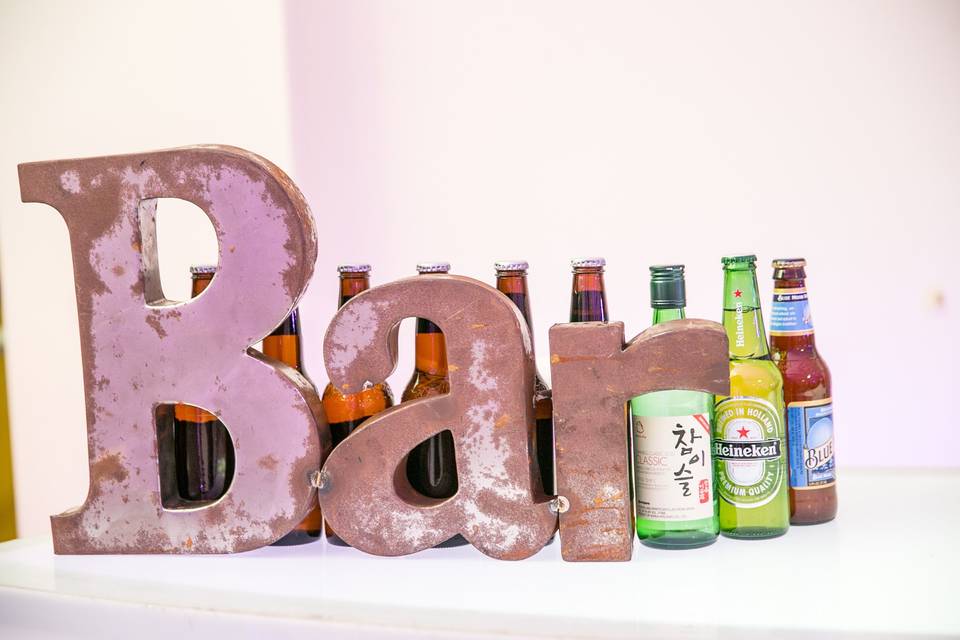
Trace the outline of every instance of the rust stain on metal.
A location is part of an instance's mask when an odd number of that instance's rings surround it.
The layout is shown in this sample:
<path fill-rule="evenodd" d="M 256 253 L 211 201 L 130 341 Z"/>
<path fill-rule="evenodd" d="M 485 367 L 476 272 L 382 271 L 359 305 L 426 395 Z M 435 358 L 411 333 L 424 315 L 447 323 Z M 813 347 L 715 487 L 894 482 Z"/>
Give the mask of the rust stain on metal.
<path fill-rule="evenodd" d="M 354 297 L 338 312 L 328 328 L 323 348 L 332 383 L 341 389 L 384 380 L 396 366 L 396 328 L 404 317 L 423 317 L 435 322 L 445 334 L 449 363 L 450 393 L 400 404 L 372 418 L 334 450 L 323 469 L 325 480 L 319 497 L 326 517 L 342 539 L 367 553 L 391 556 L 408 554 L 431 547 L 459 533 L 489 557 L 514 560 L 528 557 L 544 546 L 556 530 L 557 518 L 541 486 L 532 444 L 534 429 L 534 362 L 526 325 L 516 306 L 496 290 L 471 278 L 446 275 L 422 275 L 373 288 Z M 405 457 L 418 443 L 446 429 L 454 436 L 459 483 L 458 493 L 447 500 L 430 499 L 415 492 L 405 477 Z"/>
<path fill-rule="evenodd" d="M 310 472 L 318 468 L 330 444 L 318 396 L 310 383 L 250 351 L 250 344 L 276 327 L 294 309 L 310 278 L 316 258 L 314 221 L 300 192 L 280 169 L 258 156 L 234 147 L 201 146 L 139 154 L 22 164 L 19 169 L 22 200 L 49 204 L 61 213 L 69 230 L 76 286 L 86 404 L 91 483 L 85 504 L 51 519 L 56 553 L 224 553 L 254 549 L 276 540 L 297 524 L 313 505 L 315 492 L 307 483 Z M 211 505 L 184 509 L 163 506 L 157 480 L 170 476 L 172 460 L 159 460 L 157 428 L 140 428 L 155 423 L 155 407 L 182 401 L 212 410 L 227 426 L 237 449 L 235 476 L 227 495 Z M 156 198 L 180 198 L 196 204 L 209 215 L 223 251 L 215 280 L 203 296 L 182 304 L 162 298 L 156 250 Z M 236 300 L 257 299 L 239 313 Z"/>
<path fill-rule="evenodd" d="M 723 327 L 713 322 L 692 319 L 672 321 L 649 328 L 624 346 L 624 328 L 622 322 L 557 324 L 550 328 L 550 341 L 558 494 L 569 499 L 569 509 L 560 515 L 561 556 L 567 561 L 626 561 L 631 558 L 634 533 L 633 511 L 629 486 L 631 462 L 628 458 L 628 430 L 626 404 L 632 397 L 653 391 L 687 389 L 723 395 L 729 392 L 727 341 Z"/>

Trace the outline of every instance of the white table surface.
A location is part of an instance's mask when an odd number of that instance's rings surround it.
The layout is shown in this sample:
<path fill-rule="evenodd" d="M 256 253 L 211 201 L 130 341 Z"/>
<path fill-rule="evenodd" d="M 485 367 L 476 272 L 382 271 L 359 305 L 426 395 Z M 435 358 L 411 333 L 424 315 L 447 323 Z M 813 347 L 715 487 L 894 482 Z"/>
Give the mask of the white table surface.
<path fill-rule="evenodd" d="M 491 560 L 470 547 L 431 550 L 403 558 L 377 558 L 323 541 L 302 547 L 268 548 L 232 556 L 54 556 L 49 538 L 17 540 L 0 545 L 0 638 L 121 637 L 172 639 L 175 635 L 244 638 L 304 638 L 307 632 L 324 638 L 637 637 L 717 638 L 816 637 L 937 634 L 960 635 L 960 471 L 842 471 L 838 482 L 840 514 L 832 524 L 792 528 L 785 537 L 762 541 L 736 541 L 722 538 L 708 548 L 685 551 L 657 551 L 637 544 L 632 563 L 564 563 L 556 541 L 528 561 L 510 562 Z"/>

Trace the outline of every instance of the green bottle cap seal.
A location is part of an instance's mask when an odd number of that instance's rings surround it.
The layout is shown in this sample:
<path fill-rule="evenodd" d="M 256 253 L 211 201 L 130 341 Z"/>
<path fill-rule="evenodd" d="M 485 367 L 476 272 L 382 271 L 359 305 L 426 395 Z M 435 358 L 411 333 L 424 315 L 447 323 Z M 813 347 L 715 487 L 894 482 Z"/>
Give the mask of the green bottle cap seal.
<path fill-rule="evenodd" d="M 724 268 L 735 269 L 733 270 L 755 269 L 757 257 L 751 254 L 752 255 L 740 255 L 723 257 L 721 261 Z"/>
<path fill-rule="evenodd" d="M 650 267 L 651 277 L 650 285 L 651 307 L 655 309 L 678 308 L 685 308 L 685 292 L 684 265 L 656 265 Z"/>

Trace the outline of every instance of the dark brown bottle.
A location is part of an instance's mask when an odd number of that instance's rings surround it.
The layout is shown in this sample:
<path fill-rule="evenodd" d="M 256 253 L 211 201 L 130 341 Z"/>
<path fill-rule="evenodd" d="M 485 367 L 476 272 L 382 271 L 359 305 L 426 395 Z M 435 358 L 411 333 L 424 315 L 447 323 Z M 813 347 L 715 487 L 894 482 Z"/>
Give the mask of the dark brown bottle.
<path fill-rule="evenodd" d="M 416 447 L 409 455 L 407 461 L 407 476 L 412 486 L 424 496 L 441 499 L 452 497 L 456 493 L 458 486 L 457 473 L 453 439 L 451 434 L 445 431 L 430 438 Z M 435 324 L 425 318 L 418 318 L 416 331 L 415 370 L 402 395 L 402 401 L 406 401 L 448 393 L 450 389 L 446 348 L 444 335 Z M 418 274 L 447 274 L 450 267 L 448 262 L 417 264 Z"/>
<path fill-rule="evenodd" d="M 796 525 L 815 524 L 829 521 L 836 517 L 837 505 L 833 436 L 831 378 L 829 369 L 817 350 L 805 283 L 805 260 L 799 258 L 773 260 L 774 295 L 770 331 L 771 354 L 783 377 L 787 424 L 787 443 L 790 474 L 790 523 Z"/>
<path fill-rule="evenodd" d="M 297 370 L 307 378 L 302 362 L 300 321 L 298 310 L 294 309 L 286 319 L 268 336 L 264 338 L 262 348 L 263 354 L 270 358 L 280 361 Z M 314 506 L 305 518 L 292 530 L 273 544 L 279 546 L 287 546 L 304 544 L 316 541 L 319 537 L 323 527 L 322 515 L 318 504 Z"/>
<path fill-rule="evenodd" d="M 323 405 L 331 431 L 334 448 L 362 424 L 368 418 L 392 406 L 395 402 L 389 385 L 384 382 L 351 394 L 343 394 L 329 382 L 325 388 L 322 397 Z M 369 288 L 369 278 L 370 266 L 366 264 L 342 265 L 338 267 L 340 282 L 339 307 L 341 307 L 354 296 Z M 327 523 L 326 532 L 328 537 L 335 534 Z"/>
<path fill-rule="evenodd" d="M 226 492 L 233 478 L 235 461 L 233 445 L 229 434 L 223 423 L 212 414 L 193 405 L 177 404 L 174 408 L 174 434 L 178 496 L 185 501 L 212 501 L 221 498 Z M 199 296 L 210 283 L 216 271 L 216 266 L 201 265 L 191 267 L 192 288 L 191 297 Z"/>
<path fill-rule="evenodd" d="M 554 440 L 552 420 L 552 393 L 537 370 L 536 373 L 534 395 L 536 426 L 534 445 L 544 491 L 547 495 L 555 495 L 554 462 Z M 526 321 L 530 332 L 531 346 L 533 345 L 533 328 L 527 281 L 528 262 L 524 261 L 502 261 L 495 263 L 497 288 L 514 302 Z"/>
<path fill-rule="evenodd" d="M 602 257 L 576 259 L 571 261 L 573 269 L 573 279 L 571 297 L 570 322 L 607 322 L 608 314 L 603 275 L 606 262 Z"/>

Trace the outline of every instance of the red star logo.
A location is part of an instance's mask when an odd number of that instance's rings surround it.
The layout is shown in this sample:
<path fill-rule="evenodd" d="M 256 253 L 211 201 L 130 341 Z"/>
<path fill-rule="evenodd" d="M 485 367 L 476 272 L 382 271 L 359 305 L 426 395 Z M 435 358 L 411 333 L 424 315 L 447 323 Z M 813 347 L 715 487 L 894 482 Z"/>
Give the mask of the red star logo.
<path fill-rule="evenodd" d="M 740 298 L 742 295 L 742 291 L 738 289 L 734 292 L 735 297 Z"/>
<path fill-rule="evenodd" d="M 741 428 L 737 430 L 738 434 L 739 432 L 740 438 L 747 438 L 749 434 L 749 429 L 745 428 Z"/>

